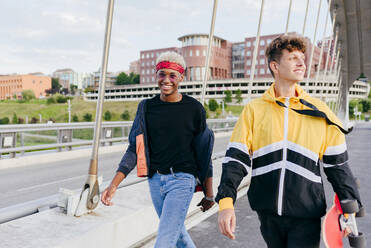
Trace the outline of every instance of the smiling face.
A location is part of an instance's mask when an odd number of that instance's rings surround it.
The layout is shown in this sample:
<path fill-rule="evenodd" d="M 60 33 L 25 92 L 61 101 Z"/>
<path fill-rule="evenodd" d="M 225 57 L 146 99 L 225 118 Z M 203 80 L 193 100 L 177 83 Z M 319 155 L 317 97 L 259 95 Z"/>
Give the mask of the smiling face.
<path fill-rule="evenodd" d="M 163 68 L 163 69 L 158 70 L 157 74 L 156 75 L 157 82 L 160 89 L 161 95 L 168 97 L 174 95 L 178 94 L 178 87 L 179 83 L 183 80 L 184 76 L 177 71 L 176 70 L 168 69 Z"/>
<path fill-rule="evenodd" d="M 305 61 L 305 57 L 304 53 L 298 50 L 294 50 L 290 52 L 286 49 L 282 49 L 282 55 L 279 61 L 270 61 L 270 67 L 274 74 L 275 80 L 282 80 L 290 82 L 296 83 L 303 80 L 306 68 Z"/>

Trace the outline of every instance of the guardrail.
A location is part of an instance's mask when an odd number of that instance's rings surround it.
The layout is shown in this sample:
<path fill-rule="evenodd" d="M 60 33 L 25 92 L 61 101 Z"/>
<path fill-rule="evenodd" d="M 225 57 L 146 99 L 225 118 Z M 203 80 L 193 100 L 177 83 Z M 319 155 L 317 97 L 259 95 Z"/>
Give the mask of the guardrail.
<path fill-rule="evenodd" d="M 14 158 L 18 154 L 22 155 L 28 151 L 37 151 L 49 149 L 55 149 L 60 152 L 64 148 L 67 150 L 72 150 L 72 147 L 90 145 L 93 143 L 93 139 L 75 139 L 74 137 L 78 136 L 80 130 L 89 130 L 93 133 L 95 126 L 95 122 L 80 122 L 78 123 L 62 123 L 40 124 L 28 124 L 6 125 L 0 125 L 0 159 L 3 154 L 9 154 L 9 158 Z M 131 121 L 119 121 L 117 122 L 102 122 L 102 128 L 101 145 L 112 145 L 113 142 L 122 142 L 127 141 L 128 135 L 133 122 Z M 46 132 L 52 132 L 52 135 L 48 134 L 49 138 L 52 137 L 56 139 L 56 142 L 47 144 L 25 145 L 25 132 L 35 132 L 39 133 Z M 238 118 L 234 118 L 232 119 L 207 119 L 208 126 L 215 132 L 232 130 Z M 46 138 L 46 135 L 40 135 L 40 139 Z M 32 134 L 33 138 L 38 135 Z"/>

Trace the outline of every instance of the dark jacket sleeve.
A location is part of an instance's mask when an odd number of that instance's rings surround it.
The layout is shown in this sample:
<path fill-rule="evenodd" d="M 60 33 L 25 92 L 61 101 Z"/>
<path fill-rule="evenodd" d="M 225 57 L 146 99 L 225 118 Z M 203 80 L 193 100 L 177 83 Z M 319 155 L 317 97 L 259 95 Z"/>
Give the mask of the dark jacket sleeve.
<path fill-rule="evenodd" d="M 144 113 L 142 112 L 144 101 L 141 101 L 138 106 L 138 107 L 134 121 L 130 131 L 128 141 L 129 141 L 129 145 L 125 153 L 120 162 L 118 167 L 117 172 L 119 171 L 123 173 L 124 173 L 126 177 L 135 167 L 137 162 L 136 145 L 136 136 L 141 132 L 140 127 L 140 118 L 142 118 Z"/>
<path fill-rule="evenodd" d="M 340 201 L 343 200 L 356 200 L 361 208 L 362 206 L 360 196 L 355 178 L 352 173 L 347 162 L 342 164 L 323 168 L 328 180 L 331 184 L 335 193 L 338 195 Z"/>
<path fill-rule="evenodd" d="M 213 173 L 213 169 L 212 160 L 211 158 L 213 149 L 214 141 L 214 135 L 212 131 L 207 127 L 206 127 L 203 132 L 202 132 L 194 138 L 193 145 L 196 159 L 197 167 L 197 172 L 199 180 L 203 183 L 206 178 L 211 177 L 212 177 Z"/>

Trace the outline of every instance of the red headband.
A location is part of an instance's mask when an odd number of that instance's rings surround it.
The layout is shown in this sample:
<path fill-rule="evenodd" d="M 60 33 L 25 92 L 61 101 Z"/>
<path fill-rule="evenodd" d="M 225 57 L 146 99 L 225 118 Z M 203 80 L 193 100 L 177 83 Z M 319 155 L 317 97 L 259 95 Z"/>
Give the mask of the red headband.
<path fill-rule="evenodd" d="M 180 65 L 176 63 L 167 61 L 163 61 L 159 63 L 156 66 L 156 72 L 161 69 L 165 68 L 166 69 L 171 69 L 177 71 L 182 74 L 184 73 L 184 68 Z"/>

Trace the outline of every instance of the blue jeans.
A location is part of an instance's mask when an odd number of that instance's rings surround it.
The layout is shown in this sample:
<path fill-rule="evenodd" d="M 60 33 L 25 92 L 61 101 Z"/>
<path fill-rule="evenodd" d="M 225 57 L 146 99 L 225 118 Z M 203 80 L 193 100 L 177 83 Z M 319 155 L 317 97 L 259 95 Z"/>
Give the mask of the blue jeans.
<path fill-rule="evenodd" d="M 179 172 L 180 173 L 172 173 L 166 175 L 155 173 L 152 178 L 148 179 L 151 196 L 153 204 L 160 219 L 157 238 L 155 244 L 155 248 L 175 248 L 173 247 L 181 248 L 185 247 L 190 248 L 196 247 L 186 229 L 184 223 L 189 206 L 192 199 L 196 183 L 195 177 L 191 174 Z"/>

